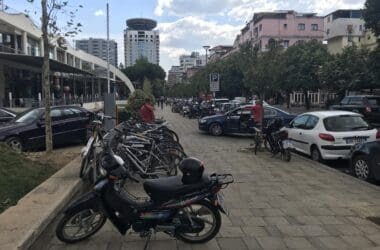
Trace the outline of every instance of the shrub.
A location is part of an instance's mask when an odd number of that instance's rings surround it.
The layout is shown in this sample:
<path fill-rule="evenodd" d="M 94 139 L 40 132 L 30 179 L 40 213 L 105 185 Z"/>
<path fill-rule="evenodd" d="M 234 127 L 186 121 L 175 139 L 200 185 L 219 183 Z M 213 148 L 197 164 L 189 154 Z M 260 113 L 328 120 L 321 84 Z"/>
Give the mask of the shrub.
<path fill-rule="evenodd" d="M 125 108 L 126 112 L 127 112 L 130 114 L 130 118 L 139 118 L 139 111 L 141 107 L 144 103 L 146 98 L 150 98 L 151 102 L 154 103 L 155 103 L 155 101 L 154 96 L 143 91 L 144 90 L 137 89 L 135 92 L 130 95 L 128 99 L 128 103 Z"/>

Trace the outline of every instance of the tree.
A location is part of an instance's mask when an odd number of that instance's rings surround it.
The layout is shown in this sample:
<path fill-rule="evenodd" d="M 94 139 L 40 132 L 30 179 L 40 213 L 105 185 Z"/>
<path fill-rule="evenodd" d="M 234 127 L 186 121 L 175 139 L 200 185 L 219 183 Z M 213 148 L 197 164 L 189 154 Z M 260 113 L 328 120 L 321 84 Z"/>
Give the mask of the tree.
<path fill-rule="evenodd" d="M 151 95 L 153 91 L 152 92 L 152 88 L 151 81 L 147 78 L 145 78 L 143 84 L 143 91 L 146 93 Z"/>
<path fill-rule="evenodd" d="M 319 76 L 323 88 L 329 90 L 336 92 L 340 98 L 343 98 L 346 92 L 350 90 L 360 90 L 366 88 L 370 88 L 371 82 L 371 73 L 368 69 L 369 67 L 368 60 L 369 50 L 361 49 L 354 45 L 345 48 L 340 55 L 338 54 L 332 57 L 322 65 L 319 72 Z"/>
<path fill-rule="evenodd" d="M 71 11 L 67 11 L 68 1 L 52 0 L 41 0 L 41 7 L 42 11 L 41 22 L 41 27 L 43 43 L 43 51 L 42 84 L 45 112 L 45 136 L 46 152 L 51 153 L 53 149 L 52 132 L 51 119 L 50 115 L 51 109 L 51 102 L 50 79 L 49 75 L 50 69 L 49 57 L 50 49 L 50 45 L 49 38 L 56 36 L 74 36 L 81 31 L 80 27 L 83 26 L 79 23 L 74 23 L 74 18 L 78 9 Z M 66 26 L 60 28 L 58 22 L 59 18 L 59 14 L 63 14 L 68 15 L 70 19 L 66 22 Z M 34 0 L 27 0 L 29 2 L 33 4 Z M 82 7 L 80 4 L 78 7 Z"/>
<path fill-rule="evenodd" d="M 375 34 L 377 37 L 380 36 L 380 1 L 378 0 L 366 0 L 365 5 L 363 11 L 363 18 L 365 22 L 365 26 L 367 29 L 371 29 Z"/>
<path fill-rule="evenodd" d="M 302 90 L 305 97 L 305 102 L 307 110 L 310 108 L 310 102 L 308 96 L 308 91 L 312 90 L 316 90 L 321 87 L 318 73 L 322 65 L 327 61 L 330 56 L 328 53 L 327 48 L 318 41 L 311 41 L 303 44 L 292 46 L 286 50 L 285 55 L 284 53 L 285 58 L 284 62 L 286 63 L 284 70 L 284 81 L 291 85 L 286 86 L 293 89 Z"/>

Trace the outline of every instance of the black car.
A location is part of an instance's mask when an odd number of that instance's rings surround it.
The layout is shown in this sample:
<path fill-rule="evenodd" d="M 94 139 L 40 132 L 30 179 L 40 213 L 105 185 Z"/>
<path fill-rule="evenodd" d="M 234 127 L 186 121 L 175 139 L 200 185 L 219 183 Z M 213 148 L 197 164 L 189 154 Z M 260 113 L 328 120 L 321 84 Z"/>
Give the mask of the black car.
<path fill-rule="evenodd" d="M 350 160 L 351 172 L 353 175 L 360 179 L 368 181 L 373 180 L 380 180 L 380 141 L 379 140 L 375 141 L 357 144 L 352 148 Z M 378 133 L 380 138 L 380 130 Z"/>
<path fill-rule="evenodd" d="M 7 122 L 8 122 L 16 117 L 16 113 L 10 110 L 4 108 L 0 108 L 0 123 Z"/>
<path fill-rule="evenodd" d="M 31 109 L 19 115 L 10 122 L 6 123 L 0 125 L 0 141 L 4 141 L 12 148 L 17 151 L 22 151 L 43 148 L 45 144 L 44 108 L 34 108 L 36 109 Z M 63 144 L 68 142 L 81 141 L 86 141 L 87 137 L 87 128 L 93 116 L 93 113 L 80 107 L 72 106 L 58 106 L 51 109 L 53 140 L 54 145 Z"/>
<path fill-rule="evenodd" d="M 367 122 L 376 127 L 380 127 L 380 96 L 364 95 L 360 95 L 356 96 L 347 96 L 340 101 L 339 105 L 334 105 L 329 108 L 335 110 L 339 110 L 350 111 L 362 114 Z"/>
<path fill-rule="evenodd" d="M 199 119 L 198 124 L 199 129 L 207 132 L 213 135 L 217 136 L 223 134 L 232 134 L 236 133 L 245 134 L 253 134 L 254 132 L 253 128 L 254 122 L 252 118 L 252 114 L 251 110 L 254 105 L 250 105 L 246 106 L 242 106 L 226 113 L 217 115 L 202 117 L 204 118 Z M 284 126 L 286 125 L 296 117 L 296 115 L 293 115 L 274 107 L 270 106 L 264 106 L 264 124 L 269 124 L 270 121 L 276 118 L 280 118 Z"/>

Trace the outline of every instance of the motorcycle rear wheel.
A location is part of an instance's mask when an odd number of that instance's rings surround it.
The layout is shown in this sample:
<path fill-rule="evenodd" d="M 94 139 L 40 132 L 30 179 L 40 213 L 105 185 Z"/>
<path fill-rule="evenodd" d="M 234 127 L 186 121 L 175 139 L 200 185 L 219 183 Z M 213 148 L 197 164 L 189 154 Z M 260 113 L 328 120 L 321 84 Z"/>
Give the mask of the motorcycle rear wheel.
<path fill-rule="evenodd" d="M 175 237 L 187 243 L 197 244 L 204 243 L 209 241 L 215 237 L 219 231 L 221 226 L 221 216 L 219 211 L 216 207 L 206 200 L 203 200 L 196 203 L 190 205 L 184 209 L 190 209 L 192 218 L 196 218 L 202 220 L 205 224 L 205 228 L 201 232 L 197 233 L 177 233 Z M 206 228 L 206 224 L 210 225 L 210 229 L 203 234 L 199 234 Z M 207 212 L 214 221 L 211 222 L 205 218 Z M 184 211 L 182 210 L 178 212 L 181 217 L 180 213 Z M 194 209 L 198 207 L 195 211 Z"/>
<path fill-rule="evenodd" d="M 107 219 L 107 218 L 101 211 L 94 209 L 89 208 L 85 208 L 81 210 L 74 213 L 64 215 L 64 216 L 60 221 L 56 229 L 56 234 L 57 238 L 63 242 L 68 243 L 75 243 L 86 239 L 95 234 L 98 230 L 102 228 Z M 71 233 L 66 230 L 73 229 L 75 233 Z"/>

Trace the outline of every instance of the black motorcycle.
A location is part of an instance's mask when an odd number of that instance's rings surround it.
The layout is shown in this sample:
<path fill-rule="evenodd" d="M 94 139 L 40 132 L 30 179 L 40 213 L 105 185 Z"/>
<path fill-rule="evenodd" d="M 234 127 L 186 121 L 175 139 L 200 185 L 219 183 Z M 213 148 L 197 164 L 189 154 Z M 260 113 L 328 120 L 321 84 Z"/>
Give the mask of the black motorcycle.
<path fill-rule="evenodd" d="M 214 174 L 205 176 L 203 163 L 195 158 L 188 158 L 182 161 L 179 167 L 183 174 L 179 176 L 148 180 L 144 182 L 143 186 L 150 198 L 142 201 L 133 196 L 126 191 L 121 183 L 128 179 L 138 182 L 129 172 L 124 160 L 116 154 L 117 150 L 115 143 L 121 131 L 114 129 L 104 136 L 106 153 L 102 159 L 101 170 L 102 176 L 97 182 L 93 190 L 80 197 L 64 210 L 64 215 L 56 229 L 56 235 L 62 242 L 71 243 L 81 241 L 95 234 L 103 226 L 108 218 L 121 234 L 125 235 L 127 230 L 131 229 L 147 239 L 144 249 L 147 249 L 152 234 L 156 232 L 162 232 L 188 243 L 205 243 L 216 236 L 221 226 L 221 216 L 219 211 L 226 213 L 223 196 L 218 192 L 234 181 L 232 175 L 228 174 L 220 175 Z"/>

